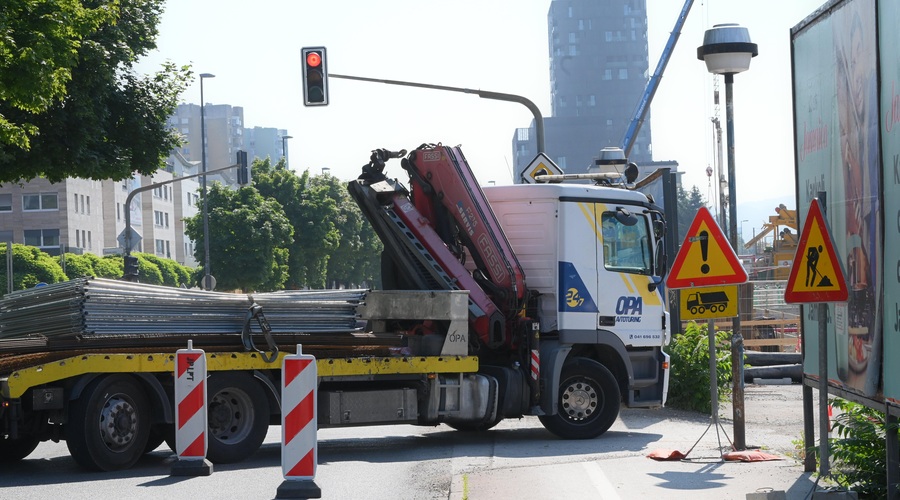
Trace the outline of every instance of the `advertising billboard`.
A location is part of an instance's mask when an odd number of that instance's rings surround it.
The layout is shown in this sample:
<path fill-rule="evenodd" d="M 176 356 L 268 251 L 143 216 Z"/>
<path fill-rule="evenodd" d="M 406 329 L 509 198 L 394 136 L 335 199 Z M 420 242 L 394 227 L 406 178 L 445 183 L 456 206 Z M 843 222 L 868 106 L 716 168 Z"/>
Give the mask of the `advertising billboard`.
<path fill-rule="evenodd" d="M 804 374 L 818 378 L 818 307 L 828 307 L 827 343 L 829 384 L 872 401 L 883 401 L 882 364 L 885 266 L 883 262 L 884 224 L 880 117 L 883 104 L 879 101 L 878 60 L 878 32 L 876 28 L 876 0 L 851 0 L 832 2 L 792 30 L 792 69 L 794 97 L 796 176 L 800 220 L 805 221 L 811 200 L 824 193 L 826 217 L 847 282 L 850 296 L 846 302 L 805 306 L 803 310 Z"/>

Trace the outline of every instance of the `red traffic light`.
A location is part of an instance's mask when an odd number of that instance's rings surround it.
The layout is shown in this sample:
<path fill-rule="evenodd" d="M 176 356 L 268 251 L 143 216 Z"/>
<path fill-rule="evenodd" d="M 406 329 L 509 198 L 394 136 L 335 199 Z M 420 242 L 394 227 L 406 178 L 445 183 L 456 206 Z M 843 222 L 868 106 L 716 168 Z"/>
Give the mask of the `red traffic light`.
<path fill-rule="evenodd" d="M 317 67 L 322 63 L 321 55 L 317 52 L 309 52 L 306 57 L 306 63 L 311 67 Z"/>

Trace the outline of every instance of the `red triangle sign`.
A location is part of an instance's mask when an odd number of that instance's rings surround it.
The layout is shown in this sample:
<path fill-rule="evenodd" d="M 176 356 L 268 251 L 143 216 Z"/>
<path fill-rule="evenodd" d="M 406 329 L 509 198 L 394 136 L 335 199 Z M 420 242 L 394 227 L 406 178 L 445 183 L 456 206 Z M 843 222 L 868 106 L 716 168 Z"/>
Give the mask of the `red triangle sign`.
<path fill-rule="evenodd" d="M 840 259 L 836 254 L 833 241 L 817 198 L 813 199 L 802 230 L 788 281 L 785 290 L 785 303 L 845 302 L 848 298 L 848 291 Z"/>
<path fill-rule="evenodd" d="M 673 289 L 682 288 L 725 285 L 744 283 L 748 279 L 746 271 L 707 208 L 701 207 L 687 232 L 686 236 L 667 278 L 666 286 Z"/>

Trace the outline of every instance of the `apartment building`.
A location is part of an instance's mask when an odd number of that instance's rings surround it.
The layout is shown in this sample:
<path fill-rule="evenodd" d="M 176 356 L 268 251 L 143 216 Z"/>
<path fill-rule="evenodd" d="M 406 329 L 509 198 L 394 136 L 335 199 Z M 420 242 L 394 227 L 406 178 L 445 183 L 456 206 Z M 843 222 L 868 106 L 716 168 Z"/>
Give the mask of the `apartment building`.
<path fill-rule="evenodd" d="M 608 146 L 621 147 L 625 134 L 649 79 L 646 0 L 553 0 L 548 11 L 548 34 L 551 98 L 551 116 L 544 119 L 545 153 L 568 173 L 585 173 L 591 168 L 601 149 Z M 525 168 L 538 153 L 534 123 L 530 127 L 517 129 L 512 138 L 513 155 L 517 173 Z M 641 164 L 652 162 L 650 117 L 648 112 L 628 159 Z"/>

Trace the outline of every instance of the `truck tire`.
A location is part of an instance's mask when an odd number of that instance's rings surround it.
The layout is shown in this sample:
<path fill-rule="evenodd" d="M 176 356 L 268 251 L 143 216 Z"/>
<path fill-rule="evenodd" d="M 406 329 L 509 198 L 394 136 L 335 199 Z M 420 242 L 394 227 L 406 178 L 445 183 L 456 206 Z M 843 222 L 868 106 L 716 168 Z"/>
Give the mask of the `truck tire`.
<path fill-rule="evenodd" d="M 66 442 L 71 455 L 82 466 L 93 470 L 110 471 L 127 469 L 136 463 L 143 454 L 147 444 L 150 431 L 150 405 L 145 392 L 138 382 L 128 375 L 116 374 L 97 378 L 86 387 L 79 398 L 70 403 L 68 421 L 65 427 Z"/>
<path fill-rule="evenodd" d="M 471 433 L 484 432 L 491 429 L 500 423 L 504 419 L 498 418 L 490 422 L 472 423 L 455 422 L 451 423 L 447 423 L 448 426 L 457 431 Z"/>
<path fill-rule="evenodd" d="M 240 372 L 215 372 L 208 378 L 208 447 L 207 458 L 214 463 L 232 463 L 246 459 L 258 450 L 268 431 L 270 413 L 268 400 L 263 391 L 263 387 L 248 374 Z"/>
<path fill-rule="evenodd" d="M 0 436 L 0 463 L 7 464 L 17 462 L 27 457 L 38 445 L 40 441 L 36 438 L 29 436 L 22 437 L 15 439 L 9 439 L 8 437 Z"/>
<path fill-rule="evenodd" d="M 619 387 L 615 378 L 605 366 L 589 358 L 577 358 L 563 365 L 559 388 L 558 412 L 553 415 L 539 416 L 540 421 L 547 430 L 564 439 L 589 439 L 599 436 L 609 429 L 618 416 L 621 398 Z"/>

